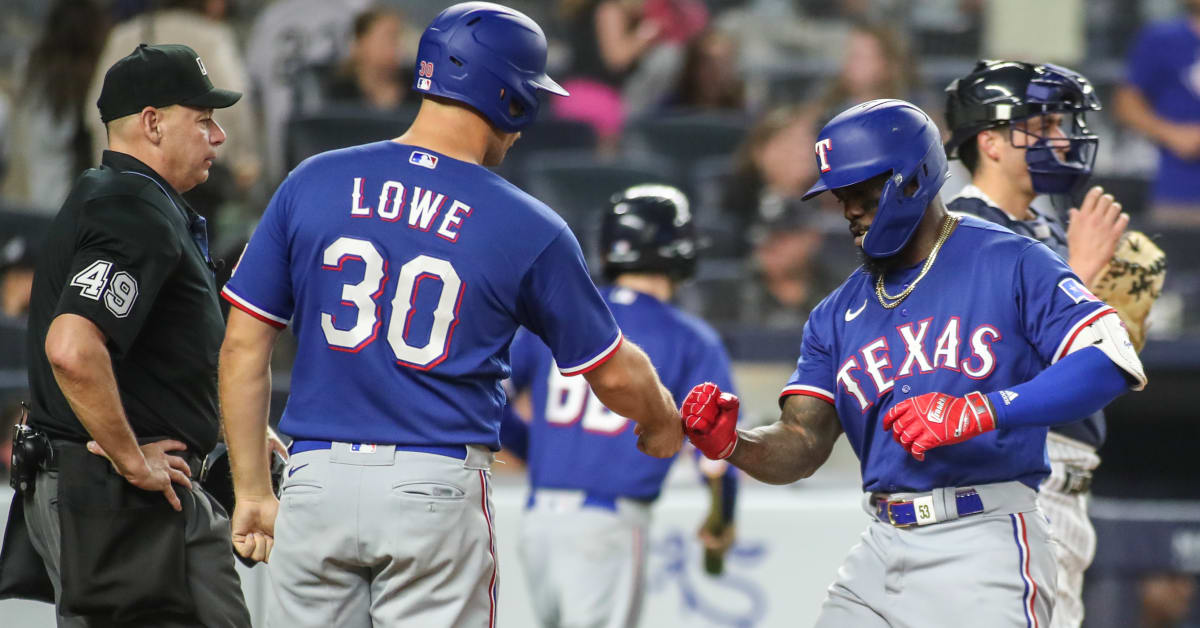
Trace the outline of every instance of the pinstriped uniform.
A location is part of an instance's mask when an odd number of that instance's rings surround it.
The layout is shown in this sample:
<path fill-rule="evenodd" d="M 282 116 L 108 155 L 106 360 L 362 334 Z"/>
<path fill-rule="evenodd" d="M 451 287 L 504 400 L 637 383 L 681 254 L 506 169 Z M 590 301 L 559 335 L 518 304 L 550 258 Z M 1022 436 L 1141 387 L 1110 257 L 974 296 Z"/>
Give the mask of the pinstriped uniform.
<path fill-rule="evenodd" d="M 1038 505 L 1049 519 L 1055 555 L 1058 565 L 1058 592 L 1051 628 L 1079 628 L 1085 615 L 1082 600 L 1083 575 L 1094 558 L 1096 544 L 1095 531 L 1088 517 L 1087 508 L 1090 496 L 1088 492 L 1072 494 L 1067 491 L 1066 469 L 1068 465 L 1092 471 L 1099 465 L 1100 459 L 1094 449 L 1080 442 L 1051 432 L 1047 440 L 1047 450 L 1051 463 L 1052 472 L 1039 490 Z"/>

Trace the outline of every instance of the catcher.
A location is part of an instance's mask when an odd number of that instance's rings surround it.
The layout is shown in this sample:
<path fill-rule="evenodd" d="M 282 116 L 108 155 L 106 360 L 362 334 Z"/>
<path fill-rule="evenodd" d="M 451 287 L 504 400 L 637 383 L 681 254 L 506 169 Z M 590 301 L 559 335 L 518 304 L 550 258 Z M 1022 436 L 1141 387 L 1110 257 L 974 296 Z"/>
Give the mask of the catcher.
<path fill-rule="evenodd" d="M 973 179 L 948 206 L 953 211 L 973 214 L 1038 240 L 1059 255 L 1095 294 L 1117 310 L 1136 349 L 1140 351 L 1145 341 L 1145 320 L 1161 289 L 1167 263 L 1161 250 L 1140 232 L 1126 231 L 1129 220 L 1118 201 L 1098 187 L 1090 188 L 1078 208 L 1071 208 L 1066 228 L 1055 214 L 1040 211 L 1030 205 L 1039 193 L 1065 197 L 1085 184 L 1094 163 L 1098 139 L 1087 127 L 1086 112 L 1101 109 L 1091 84 L 1080 74 L 1060 66 L 1003 61 L 980 61 L 971 73 L 948 85 L 946 114 L 952 135 L 945 147 L 950 158 L 960 158 Z M 1057 595 L 1051 628 L 1079 627 L 1083 619 L 1082 578 L 1095 553 L 1095 533 L 1086 513 L 1092 475 L 1100 460 L 1096 452 L 1104 442 L 1106 427 L 1102 411 L 1076 423 L 1052 428 L 1046 443 L 1052 471 L 1040 488 L 1038 502 L 1052 524 L 1058 566 Z"/>

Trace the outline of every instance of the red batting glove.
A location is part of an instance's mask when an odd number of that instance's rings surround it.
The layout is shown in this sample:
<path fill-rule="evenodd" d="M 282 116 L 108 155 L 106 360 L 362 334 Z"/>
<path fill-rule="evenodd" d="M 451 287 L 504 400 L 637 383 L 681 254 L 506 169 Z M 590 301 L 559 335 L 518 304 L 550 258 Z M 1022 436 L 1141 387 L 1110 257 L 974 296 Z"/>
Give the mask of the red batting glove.
<path fill-rule="evenodd" d="M 728 458 L 734 451 L 738 438 L 736 427 L 738 415 L 739 401 L 735 395 L 721 392 L 717 385 L 707 382 L 693 388 L 683 402 L 681 412 L 684 432 L 692 443 L 708 458 L 718 460 Z"/>
<path fill-rule="evenodd" d="M 892 430 L 894 438 L 918 461 L 923 461 L 928 449 L 962 442 L 980 434 L 996 429 L 995 414 L 986 398 L 980 392 L 972 392 L 961 398 L 939 393 L 928 393 L 902 401 L 891 408 L 885 415 L 882 426 L 884 430 Z"/>

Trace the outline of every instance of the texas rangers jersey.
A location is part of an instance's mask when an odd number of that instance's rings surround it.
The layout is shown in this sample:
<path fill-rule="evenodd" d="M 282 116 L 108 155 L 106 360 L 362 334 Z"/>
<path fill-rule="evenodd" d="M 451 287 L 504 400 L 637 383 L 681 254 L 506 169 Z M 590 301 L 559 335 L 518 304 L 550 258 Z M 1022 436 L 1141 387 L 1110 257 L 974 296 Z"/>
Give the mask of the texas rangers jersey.
<path fill-rule="evenodd" d="M 530 329 L 548 344 L 564 374 L 579 374 L 599 364 L 615 351 L 623 337 L 588 274 L 579 245 L 564 221 L 547 207 L 484 168 L 423 149 L 386 141 L 321 154 L 298 165 L 276 192 L 223 294 L 238 308 L 280 328 L 290 322 L 298 343 L 289 400 L 279 427 L 294 438 L 393 444 L 430 445 L 482 444 L 498 450 L 500 413 L 506 399 L 500 382 L 509 376 L 508 348 L 519 325 Z"/>
<path fill-rule="evenodd" d="M 522 331 L 512 345 L 513 385 L 517 390 L 530 389 L 532 404 L 532 420 L 529 426 L 528 461 L 531 483 L 534 488 L 579 489 L 614 497 L 656 499 L 673 459 L 658 459 L 638 451 L 632 421 L 605 408 L 582 377 L 563 377 L 545 343 Z M 649 295 L 618 287 L 605 289 L 603 294 L 622 330 L 648 354 L 661 379 L 676 400 L 682 400 L 694 385 L 712 380 L 724 391 L 732 391 L 729 360 L 718 335 L 707 324 Z"/>
<path fill-rule="evenodd" d="M 1065 355 L 1078 331 L 1112 309 L 1091 295 L 1061 259 L 1042 244 L 973 216 L 957 216 L 959 223 L 926 276 L 898 307 L 886 310 L 875 297 L 875 278 L 860 268 L 816 307 L 805 326 L 798 366 L 782 395 L 810 395 L 834 404 L 848 440 L 859 457 L 865 491 L 914 491 L 1016 480 L 1036 489 L 1049 470 L 1045 452 L 1046 428 L 999 429 L 958 444 L 931 450 L 922 463 L 915 460 L 881 426 L 881 417 L 899 401 L 934 391 L 962 397 L 971 391 L 993 392 L 1025 382 Z M 922 264 L 889 272 L 885 292 L 898 295 L 919 274 Z"/>
<path fill-rule="evenodd" d="M 946 206 L 952 211 L 969 213 L 1003 226 L 1019 234 L 1034 238 L 1047 246 L 1065 261 L 1070 261 L 1065 230 L 1058 217 L 1031 207 L 1032 220 L 1017 220 L 1010 217 L 976 186 L 968 185 Z M 1050 428 L 1055 432 L 1084 443 L 1097 449 L 1105 442 L 1106 426 L 1103 412 L 1097 412 L 1080 421 Z"/>

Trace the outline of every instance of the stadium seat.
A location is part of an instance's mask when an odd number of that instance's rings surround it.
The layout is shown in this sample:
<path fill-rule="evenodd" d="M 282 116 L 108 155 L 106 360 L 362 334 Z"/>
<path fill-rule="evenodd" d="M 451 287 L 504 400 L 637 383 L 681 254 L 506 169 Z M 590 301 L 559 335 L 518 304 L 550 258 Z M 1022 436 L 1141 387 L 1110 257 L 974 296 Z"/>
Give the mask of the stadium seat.
<path fill-rule="evenodd" d="M 674 172 L 668 164 L 644 155 L 625 155 L 615 161 L 600 160 L 590 151 L 547 151 L 531 156 L 527 161 L 523 175 L 526 190 L 562 215 L 585 245 L 591 241 L 588 237 L 596 226 L 594 218 L 613 194 L 633 185 L 644 183 L 666 183 L 679 186 Z"/>
<path fill-rule="evenodd" d="M 342 107 L 330 108 L 314 114 L 297 117 L 288 122 L 285 153 L 285 161 L 289 170 L 310 156 L 326 151 L 366 143 L 394 138 L 403 133 L 415 117 L 416 106 L 386 113 L 354 107 Z"/>
<path fill-rule="evenodd" d="M 748 127 L 747 119 L 740 115 L 723 115 L 708 113 L 691 113 L 681 112 L 646 119 L 633 123 L 629 132 L 628 143 L 631 148 L 643 150 L 672 159 L 680 168 L 687 168 L 697 161 L 706 158 L 731 155 L 742 142 Z"/>

